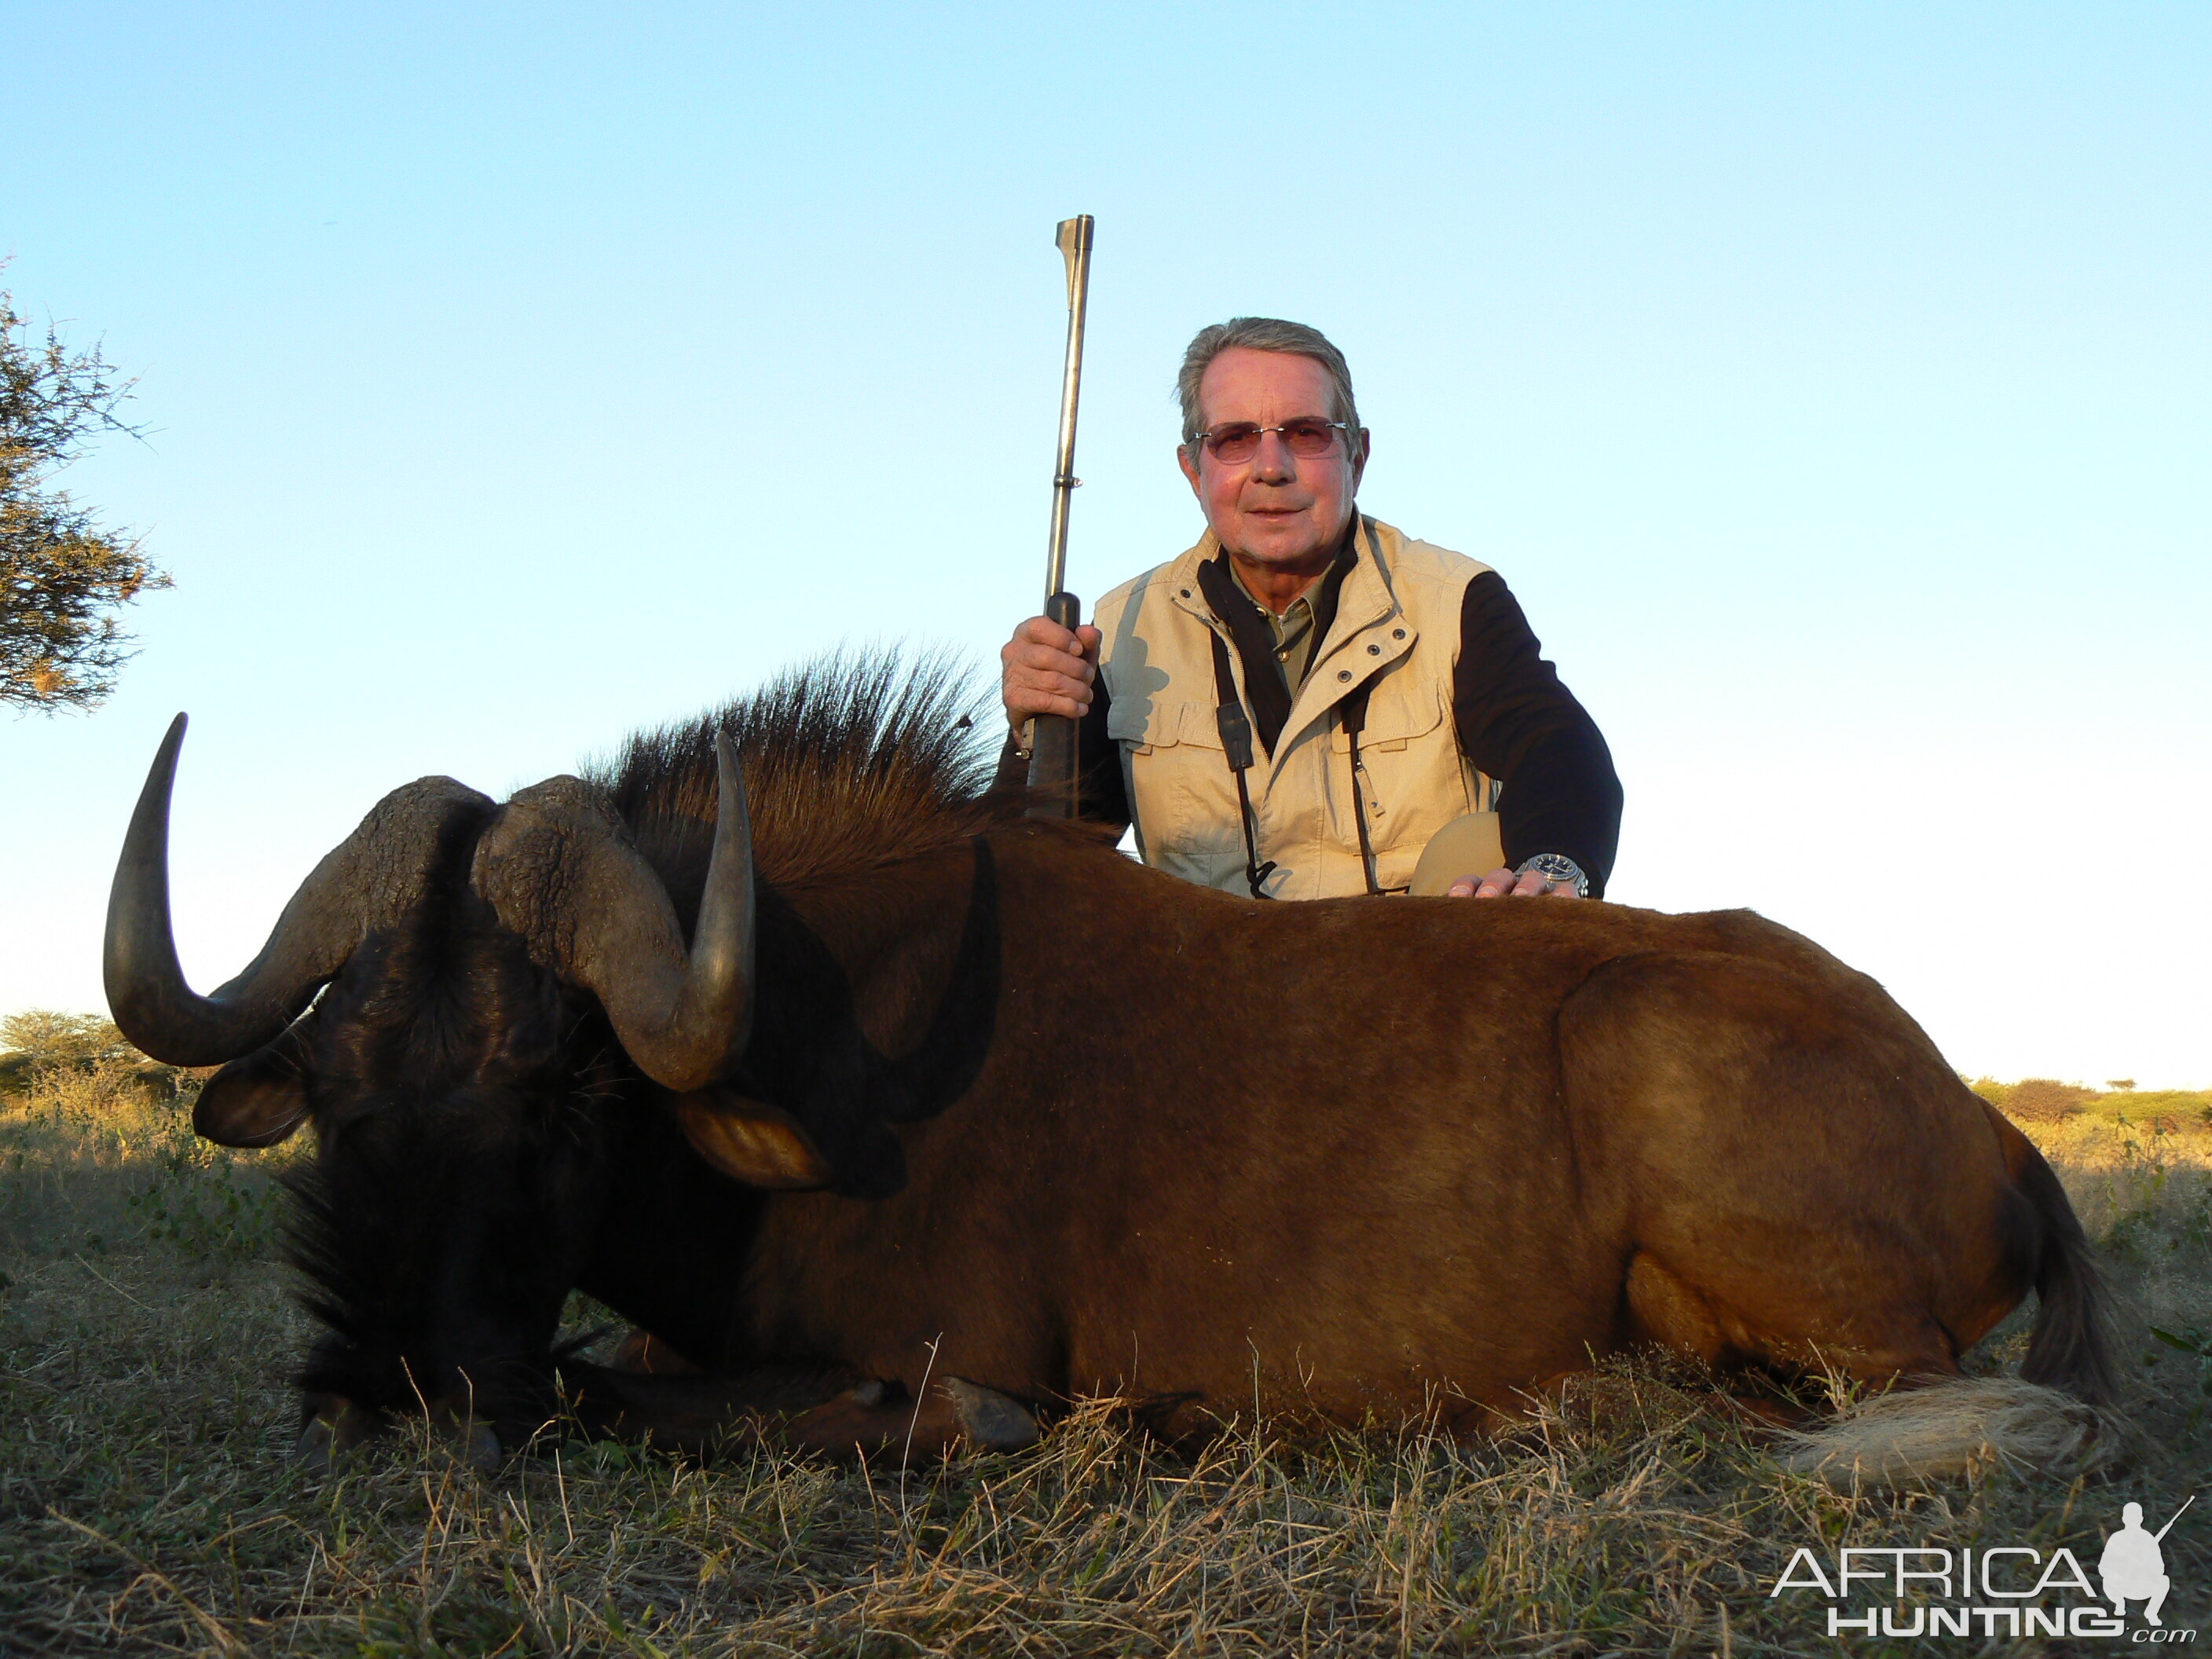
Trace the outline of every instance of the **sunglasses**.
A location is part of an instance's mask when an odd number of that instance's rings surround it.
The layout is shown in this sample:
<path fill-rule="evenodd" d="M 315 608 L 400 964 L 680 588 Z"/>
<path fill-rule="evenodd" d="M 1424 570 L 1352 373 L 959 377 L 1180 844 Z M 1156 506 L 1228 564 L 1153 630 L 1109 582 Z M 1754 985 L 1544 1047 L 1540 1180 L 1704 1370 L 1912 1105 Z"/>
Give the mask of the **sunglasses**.
<path fill-rule="evenodd" d="M 1318 459 L 1330 455 L 1336 449 L 1339 432 L 1348 434 L 1352 430 L 1347 422 L 1326 421 L 1317 417 L 1301 417 L 1267 428 L 1249 422 L 1231 423 L 1196 434 L 1194 440 L 1218 461 L 1229 466 L 1248 463 L 1257 455 L 1263 435 L 1270 431 L 1280 434 L 1285 445 L 1295 458 Z"/>

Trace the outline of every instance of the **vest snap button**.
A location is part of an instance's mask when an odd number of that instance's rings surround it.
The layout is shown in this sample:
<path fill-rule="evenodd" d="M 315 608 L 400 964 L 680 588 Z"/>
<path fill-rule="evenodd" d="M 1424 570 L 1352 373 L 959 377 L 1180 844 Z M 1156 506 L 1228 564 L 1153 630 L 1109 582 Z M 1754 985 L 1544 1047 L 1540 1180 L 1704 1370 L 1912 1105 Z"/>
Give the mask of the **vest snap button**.
<path fill-rule="evenodd" d="M 1401 640 L 1406 637 L 1406 630 L 1402 628 L 1393 629 L 1393 638 Z"/>
<path fill-rule="evenodd" d="M 1370 643 L 1367 649 L 1370 655 L 1379 655 L 1381 648 L 1378 644 Z"/>
<path fill-rule="evenodd" d="M 1181 598 L 1188 599 L 1191 595 L 1191 589 L 1185 587 L 1179 590 Z"/>
<path fill-rule="evenodd" d="M 1352 678 L 1349 670 L 1340 671 L 1338 677 L 1340 682 L 1347 682 Z"/>

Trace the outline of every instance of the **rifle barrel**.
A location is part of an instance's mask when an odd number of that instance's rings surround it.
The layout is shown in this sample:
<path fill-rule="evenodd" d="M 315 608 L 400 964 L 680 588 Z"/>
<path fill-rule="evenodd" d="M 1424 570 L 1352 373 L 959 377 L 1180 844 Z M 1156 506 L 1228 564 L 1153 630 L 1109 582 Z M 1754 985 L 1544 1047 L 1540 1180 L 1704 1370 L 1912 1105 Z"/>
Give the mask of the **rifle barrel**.
<path fill-rule="evenodd" d="M 1065 567 L 1072 492 L 1079 483 L 1073 471 L 1094 219 L 1082 214 L 1058 224 L 1054 239 L 1065 259 L 1068 295 L 1069 319 L 1055 472 L 1044 616 L 1072 631 L 1080 622 L 1080 601 L 1065 590 Z M 1066 717 L 1039 714 L 1030 722 L 1031 803 L 1027 811 L 1031 817 L 1071 819 L 1079 815 L 1079 722 Z"/>
<path fill-rule="evenodd" d="M 2161 1542 L 2167 1533 L 2194 1501 L 2196 1494 L 2191 1493 L 2184 1504 L 2154 1536 L 2154 1541 Z"/>
<path fill-rule="evenodd" d="M 1064 592 L 1066 558 L 1072 493 L 1080 482 L 1073 473 L 1087 305 L 1087 291 L 1095 224 L 1094 216 L 1083 214 L 1059 223 L 1055 240 L 1066 261 L 1068 291 L 1068 325 L 1056 460 L 1046 590 L 1048 597 Z"/>

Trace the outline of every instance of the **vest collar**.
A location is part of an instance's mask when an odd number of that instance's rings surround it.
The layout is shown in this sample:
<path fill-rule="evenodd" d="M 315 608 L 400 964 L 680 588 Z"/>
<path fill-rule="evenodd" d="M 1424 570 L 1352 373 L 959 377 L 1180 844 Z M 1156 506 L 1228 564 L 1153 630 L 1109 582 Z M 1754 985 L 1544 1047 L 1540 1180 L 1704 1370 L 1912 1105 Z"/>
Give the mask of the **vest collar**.
<path fill-rule="evenodd" d="M 1243 668 L 1244 698 L 1252 723 L 1265 750 L 1272 756 L 1292 705 L 1291 691 L 1275 661 L 1273 635 L 1261 606 L 1242 584 L 1224 551 L 1218 553 L 1198 566 L 1199 589 L 1214 616 L 1224 627 Z M 1349 530 L 1329 568 L 1303 594 L 1313 611 L 1314 638 L 1306 655 L 1310 665 L 1325 641 L 1337 611 L 1341 586 L 1358 559 L 1355 533 Z"/>
<path fill-rule="evenodd" d="M 1323 573 L 1310 592 L 1321 630 L 1316 651 L 1325 647 L 1347 602 L 1346 596 L 1357 587 L 1367 590 L 1359 608 L 1370 611 L 1379 592 L 1386 605 L 1393 605 L 1387 580 L 1377 580 L 1373 562 L 1380 556 L 1380 538 L 1397 534 L 1378 522 L 1356 513 L 1332 568 Z M 1203 567 L 1215 565 L 1229 583 L 1228 594 L 1256 609 L 1258 605 L 1231 569 L 1224 550 L 1210 526 L 1198 541 L 1164 568 L 1164 582 L 1179 608 L 1209 623 L 1224 619 L 1233 605 L 1226 603 L 1218 609 L 1208 602 L 1207 588 L 1213 579 L 1200 577 Z"/>
<path fill-rule="evenodd" d="M 1269 769 L 1278 765 L 1300 734 L 1367 680 L 1413 650 L 1419 634 L 1397 599 L 1392 582 L 1392 556 L 1403 534 L 1368 515 L 1355 514 L 1352 527 L 1357 556 L 1345 571 L 1336 593 L 1335 616 L 1313 650 L 1302 688 L 1291 703 L 1278 740 L 1267 743 Z M 1255 605 L 1230 573 L 1218 539 L 1210 529 L 1169 567 L 1166 586 L 1174 604 L 1209 629 L 1233 637 L 1208 600 L 1201 568 L 1217 560 L 1237 599 Z M 1247 685 L 1248 709 L 1258 722 Z"/>
<path fill-rule="evenodd" d="M 1307 672 L 1310 682 L 1325 658 L 1339 655 L 1367 632 L 1402 616 L 1402 609 L 1393 588 L 1389 555 L 1401 538 L 1399 533 L 1367 515 L 1358 514 L 1353 526 L 1361 556 L 1347 574 L 1340 592 L 1334 625 L 1317 644 Z M 1413 635 L 1409 624 L 1403 637 L 1390 640 L 1380 656 L 1390 660 L 1411 648 Z M 1354 682 L 1365 675 L 1355 672 Z"/>

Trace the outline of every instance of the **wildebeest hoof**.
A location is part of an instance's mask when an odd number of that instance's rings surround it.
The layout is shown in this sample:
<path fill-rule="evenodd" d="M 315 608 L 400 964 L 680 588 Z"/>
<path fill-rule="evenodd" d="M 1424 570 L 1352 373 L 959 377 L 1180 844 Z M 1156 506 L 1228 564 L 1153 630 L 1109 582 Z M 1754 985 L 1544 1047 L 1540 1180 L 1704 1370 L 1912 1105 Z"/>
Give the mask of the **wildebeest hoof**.
<path fill-rule="evenodd" d="M 374 1415 L 349 1401 L 325 1396 L 312 1403 L 313 1409 L 295 1444 L 295 1455 L 313 1474 L 327 1474 L 337 1458 L 373 1437 L 378 1425 Z"/>
<path fill-rule="evenodd" d="M 321 1475 L 329 1472 L 337 1452 L 337 1432 L 332 1424 L 321 1416 L 310 1420 L 301 1431 L 295 1444 L 295 1455 L 311 1473 Z"/>
<path fill-rule="evenodd" d="M 491 1425 L 453 1409 L 442 1408 L 434 1415 L 434 1428 L 437 1437 L 458 1461 L 478 1474 L 495 1473 L 502 1461 L 502 1449 L 499 1436 Z"/>
<path fill-rule="evenodd" d="M 1023 1450 L 1037 1443 L 1042 1435 L 1031 1412 L 1004 1395 L 957 1377 L 946 1377 L 940 1386 L 954 1404 L 961 1429 L 978 1449 L 1005 1453 Z"/>
<path fill-rule="evenodd" d="M 501 1465 L 503 1458 L 503 1449 L 497 1432 L 487 1424 L 470 1425 L 461 1452 L 464 1461 L 472 1468 L 481 1473 L 495 1472 Z"/>

